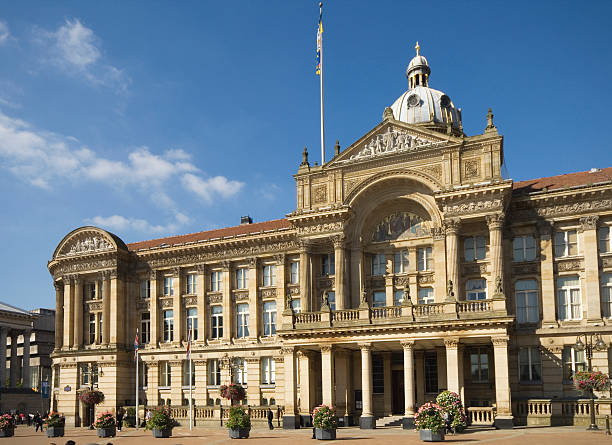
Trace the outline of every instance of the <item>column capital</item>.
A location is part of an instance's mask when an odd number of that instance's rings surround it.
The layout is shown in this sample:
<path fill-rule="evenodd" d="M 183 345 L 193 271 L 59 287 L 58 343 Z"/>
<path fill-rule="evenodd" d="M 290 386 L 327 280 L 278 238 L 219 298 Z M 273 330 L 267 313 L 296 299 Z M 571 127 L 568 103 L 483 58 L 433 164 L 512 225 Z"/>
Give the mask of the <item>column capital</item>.
<path fill-rule="evenodd" d="M 457 235 L 459 231 L 461 223 L 461 220 L 458 218 L 448 218 L 443 221 L 443 227 L 446 235 Z"/>
<path fill-rule="evenodd" d="M 415 341 L 407 340 L 405 340 L 400 342 L 404 350 L 410 350 L 414 348 Z"/>
<path fill-rule="evenodd" d="M 64 286 L 63 282 L 56 281 L 52 284 L 54 284 L 54 289 L 55 287 L 56 292 L 60 292 L 64 290 Z"/>
<path fill-rule="evenodd" d="M 372 348 L 372 344 L 370 343 L 359 343 L 359 346 L 362 352 L 370 352 Z"/>
<path fill-rule="evenodd" d="M 510 337 L 506 336 L 500 336 L 498 337 L 492 337 L 491 340 L 494 346 L 499 347 L 507 347 L 508 342 Z"/>
<path fill-rule="evenodd" d="M 225 260 L 220 262 L 220 265 L 224 272 L 225 271 L 229 271 L 231 267 L 231 261 L 227 260 Z"/>
<path fill-rule="evenodd" d="M 176 267 L 172 268 L 172 276 L 175 277 L 180 277 L 181 273 L 181 268 L 179 267 Z"/>
<path fill-rule="evenodd" d="M 293 355 L 295 352 L 295 346 L 282 346 L 280 350 L 280 354 L 284 356 L 285 355 Z"/>
<path fill-rule="evenodd" d="M 332 349 L 333 349 L 333 345 L 329 344 L 321 344 L 320 347 L 321 353 L 331 353 Z"/>
<path fill-rule="evenodd" d="M 496 213 L 498 214 L 487 215 L 486 218 L 487 223 L 490 231 L 497 230 L 501 230 L 503 226 L 505 217 L 504 213 Z"/>
<path fill-rule="evenodd" d="M 593 230 L 597 229 L 599 219 L 599 215 L 588 215 L 590 216 L 581 217 L 580 220 L 581 229 L 582 231 L 589 230 Z"/>
<path fill-rule="evenodd" d="M 312 243 L 308 240 L 302 239 L 297 241 L 300 248 L 300 252 L 308 254 L 311 253 L 312 245 Z"/>
<path fill-rule="evenodd" d="M 280 253 L 275 255 L 274 256 L 275 262 L 277 266 L 281 266 L 285 265 L 286 261 L 286 254 L 282 253 Z"/>
<path fill-rule="evenodd" d="M 341 235 L 337 235 L 331 236 L 331 240 L 335 249 L 339 248 L 343 248 L 345 246 L 346 238 L 344 234 L 339 234 Z"/>
<path fill-rule="evenodd" d="M 206 264 L 203 263 L 201 264 L 196 265 L 196 270 L 198 274 L 203 275 L 206 273 Z"/>
<path fill-rule="evenodd" d="M 459 338 L 445 338 L 444 340 L 444 344 L 447 350 L 448 349 L 458 349 L 460 342 Z"/>
<path fill-rule="evenodd" d="M 257 268 L 258 260 L 258 258 L 256 257 L 251 257 L 247 259 L 248 268 L 252 269 Z"/>

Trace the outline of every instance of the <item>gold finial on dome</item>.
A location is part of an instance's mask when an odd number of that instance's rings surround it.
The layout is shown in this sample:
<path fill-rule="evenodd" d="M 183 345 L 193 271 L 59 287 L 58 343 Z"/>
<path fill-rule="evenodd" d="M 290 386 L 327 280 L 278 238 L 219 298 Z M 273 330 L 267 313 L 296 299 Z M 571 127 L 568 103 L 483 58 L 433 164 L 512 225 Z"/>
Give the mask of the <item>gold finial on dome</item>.
<path fill-rule="evenodd" d="M 417 40 L 415 48 L 416 52 L 416 55 L 419 56 L 419 52 L 420 46 L 418 41 Z"/>

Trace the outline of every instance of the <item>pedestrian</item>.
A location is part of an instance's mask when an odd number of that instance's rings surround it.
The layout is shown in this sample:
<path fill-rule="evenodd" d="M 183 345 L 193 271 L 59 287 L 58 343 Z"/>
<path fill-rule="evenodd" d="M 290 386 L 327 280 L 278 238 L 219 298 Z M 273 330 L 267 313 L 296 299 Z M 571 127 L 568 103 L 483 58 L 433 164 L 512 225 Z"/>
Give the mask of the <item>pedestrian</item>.
<path fill-rule="evenodd" d="M 40 413 L 37 412 L 34 417 L 35 429 L 36 427 L 35 432 L 39 432 L 38 431 L 40 427 L 40 431 L 43 432 L 43 420 L 40 414 Z"/>
<path fill-rule="evenodd" d="M 444 416 L 445 428 L 447 433 L 451 433 L 454 434 L 454 432 L 452 428 L 452 423 L 454 419 L 452 413 L 448 412 L 445 412 Z"/>
<path fill-rule="evenodd" d="M 30 427 L 32 423 L 32 417 L 30 413 L 28 412 L 26 415 L 27 426 Z"/>
<path fill-rule="evenodd" d="M 124 416 L 122 408 L 117 411 L 116 418 L 118 432 L 122 430 L 123 418 Z"/>
<path fill-rule="evenodd" d="M 274 417 L 273 414 L 272 410 L 269 408 L 268 407 L 267 414 L 267 418 L 269 429 L 272 430 L 274 429 L 273 423 L 272 422 Z"/>
<path fill-rule="evenodd" d="M 312 430 L 312 439 L 316 439 L 316 429 L 314 425 L 314 418 L 312 414 L 310 416 L 311 423 L 313 427 Z"/>

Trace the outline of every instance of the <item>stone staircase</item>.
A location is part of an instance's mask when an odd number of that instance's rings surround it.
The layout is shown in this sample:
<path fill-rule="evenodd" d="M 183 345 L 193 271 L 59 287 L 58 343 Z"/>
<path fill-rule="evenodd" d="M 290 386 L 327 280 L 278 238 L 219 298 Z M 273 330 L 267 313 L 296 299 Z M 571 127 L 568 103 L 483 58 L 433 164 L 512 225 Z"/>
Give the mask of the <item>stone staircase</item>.
<path fill-rule="evenodd" d="M 388 427 L 393 427 L 402 426 L 402 424 L 404 417 L 403 415 L 392 415 L 376 419 L 376 426 L 377 428 Z"/>

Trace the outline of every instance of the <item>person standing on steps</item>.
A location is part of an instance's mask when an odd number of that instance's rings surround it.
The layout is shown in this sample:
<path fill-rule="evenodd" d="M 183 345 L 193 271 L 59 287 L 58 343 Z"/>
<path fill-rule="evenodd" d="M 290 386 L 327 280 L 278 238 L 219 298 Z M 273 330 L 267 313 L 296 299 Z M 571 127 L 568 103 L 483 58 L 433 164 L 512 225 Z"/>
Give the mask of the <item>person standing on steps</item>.
<path fill-rule="evenodd" d="M 272 424 L 273 418 L 273 413 L 271 409 L 269 408 L 268 407 L 267 414 L 267 418 L 269 429 L 272 430 L 274 429 L 273 422 Z"/>

